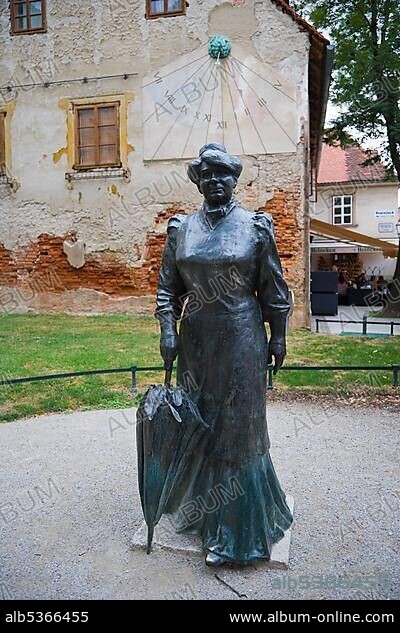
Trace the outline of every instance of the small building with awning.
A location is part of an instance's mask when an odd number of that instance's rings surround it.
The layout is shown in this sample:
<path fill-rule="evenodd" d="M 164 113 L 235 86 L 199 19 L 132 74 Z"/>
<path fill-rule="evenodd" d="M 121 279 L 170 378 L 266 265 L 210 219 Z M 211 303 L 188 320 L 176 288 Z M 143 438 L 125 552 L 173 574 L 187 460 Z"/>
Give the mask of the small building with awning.
<path fill-rule="evenodd" d="M 332 270 L 333 265 L 344 275 L 347 281 L 352 281 L 363 272 L 367 277 L 382 276 L 389 281 L 393 275 L 398 251 L 398 238 L 395 226 L 399 216 L 398 209 L 399 182 L 390 179 L 384 166 L 375 156 L 365 152 L 358 146 L 353 146 L 343 149 L 338 146 L 323 145 L 318 177 L 318 197 L 311 210 L 310 235 L 311 271 Z M 365 164 L 372 157 L 376 162 Z"/>

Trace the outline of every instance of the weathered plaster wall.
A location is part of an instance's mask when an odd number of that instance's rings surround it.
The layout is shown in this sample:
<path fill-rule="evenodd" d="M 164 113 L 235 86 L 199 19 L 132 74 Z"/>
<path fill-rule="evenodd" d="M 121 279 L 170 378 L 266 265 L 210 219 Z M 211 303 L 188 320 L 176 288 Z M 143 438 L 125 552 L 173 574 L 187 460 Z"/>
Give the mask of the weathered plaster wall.
<path fill-rule="evenodd" d="M 54 0 L 48 3 L 47 34 L 10 37 L 7 2 L 0 1 L 0 50 L 7 52 L 0 57 L 0 107 L 13 103 L 11 122 L 12 153 L 9 168 L 17 184 L 15 191 L 0 187 L 0 284 L 6 293 L 10 287 L 37 287 L 36 281 L 53 275 L 58 281 L 36 293 L 29 303 L 29 309 L 66 309 L 67 298 L 77 308 L 80 295 L 88 306 L 91 291 L 96 311 L 120 309 L 120 301 L 130 310 L 126 297 L 154 294 L 167 219 L 174 212 L 195 212 L 201 201 L 200 195 L 187 178 L 184 161 L 143 162 L 143 147 L 141 88 L 142 77 L 167 63 L 207 42 L 211 35 L 222 32 L 239 42 L 297 86 L 297 119 L 300 139 L 308 117 L 308 36 L 270 1 L 246 1 L 241 7 L 213 0 L 190 1 L 186 16 L 153 20 L 144 19 L 144 1 L 111 0 L 107 2 Z M 288 279 L 295 292 L 297 305 L 294 324 L 307 323 L 307 280 L 308 252 L 305 181 L 305 145 L 300 141 L 297 153 L 244 158 L 245 167 L 237 192 L 238 201 L 252 209 L 264 208 L 274 216 L 278 245 Z M 76 181 L 69 185 L 64 178 L 68 168 L 67 112 L 64 106 L 69 100 L 113 94 L 126 95 L 129 181 L 105 179 Z M 63 249 L 63 240 L 83 239 L 85 246 L 85 265 L 77 270 L 69 264 Z M 27 88 L 20 88 L 21 84 L 106 75 L 137 72 L 137 76 Z M 53 297 L 50 302 L 42 300 L 44 295 Z M 23 310 L 24 301 L 19 297 L 19 306 Z"/>

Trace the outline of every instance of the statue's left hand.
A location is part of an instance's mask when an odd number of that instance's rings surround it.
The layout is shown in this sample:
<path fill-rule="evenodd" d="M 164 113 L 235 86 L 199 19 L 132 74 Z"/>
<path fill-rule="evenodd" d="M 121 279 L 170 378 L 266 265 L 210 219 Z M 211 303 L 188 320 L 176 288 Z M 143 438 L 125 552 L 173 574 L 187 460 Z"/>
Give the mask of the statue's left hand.
<path fill-rule="evenodd" d="M 173 363 L 178 353 L 178 349 L 179 343 L 178 334 L 171 331 L 167 332 L 163 331 L 160 340 L 160 352 L 162 357 L 164 361 L 164 366 L 167 370 Z"/>
<path fill-rule="evenodd" d="M 284 340 L 278 340 L 276 341 L 272 340 L 269 342 L 268 353 L 268 364 L 272 364 L 274 359 L 274 368 L 273 370 L 274 376 L 282 366 L 286 355 L 286 344 Z"/>

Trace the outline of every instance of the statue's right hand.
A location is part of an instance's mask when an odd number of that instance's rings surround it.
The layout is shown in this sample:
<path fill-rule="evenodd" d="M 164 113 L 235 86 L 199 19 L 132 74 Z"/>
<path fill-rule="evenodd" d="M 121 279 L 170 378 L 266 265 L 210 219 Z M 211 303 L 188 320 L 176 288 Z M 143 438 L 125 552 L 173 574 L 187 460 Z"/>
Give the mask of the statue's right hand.
<path fill-rule="evenodd" d="M 165 368 L 170 367 L 175 359 L 178 353 L 178 334 L 173 332 L 170 332 L 161 334 L 160 345 L 160 352 L 163 359 Z"/>

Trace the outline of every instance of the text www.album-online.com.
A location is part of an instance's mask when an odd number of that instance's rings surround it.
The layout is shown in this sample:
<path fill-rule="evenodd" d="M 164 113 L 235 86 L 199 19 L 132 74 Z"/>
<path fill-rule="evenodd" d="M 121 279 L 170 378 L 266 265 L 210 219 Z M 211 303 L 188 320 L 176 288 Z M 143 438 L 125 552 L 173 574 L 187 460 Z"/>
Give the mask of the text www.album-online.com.
<path fill-rule="evenodd" d="M 321 613 L 317 615 L 312 615 L 305 613 L 293 613 L 289 614 L 284 612 L 278 611 L 277 612 L 264 614 L 229 614 L 230 622 L 247 623 L 282 623 L 286 622 L 297 623 L 309 623 L 313 622 L 324 623 L 343 623 L 347 622 L 354 623 L 361 623 L 365 622 L 380 623 L 384 622 L 389 623 L 394 623 L 394 613 L 382 614 L 369 614 L 361 615 L 356 613 L 352 614 L 340 612 L 330 613 Z"/>

